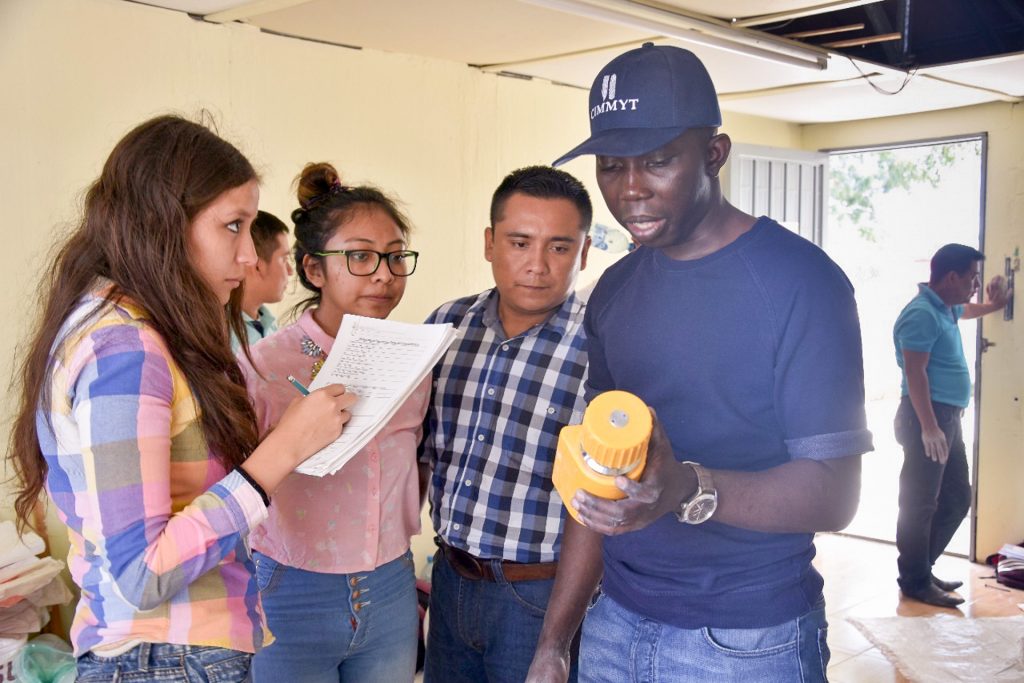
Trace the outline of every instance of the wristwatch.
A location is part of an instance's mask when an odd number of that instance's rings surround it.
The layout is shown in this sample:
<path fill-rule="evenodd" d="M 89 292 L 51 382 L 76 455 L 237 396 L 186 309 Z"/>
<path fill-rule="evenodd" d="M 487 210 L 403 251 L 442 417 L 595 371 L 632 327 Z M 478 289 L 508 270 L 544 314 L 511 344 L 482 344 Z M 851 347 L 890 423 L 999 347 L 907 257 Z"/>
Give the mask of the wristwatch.
<path fill-rule="evenodd" d="M 696 492 L 686 500 L 681 503 L 677 517 L 680 522 L 697 525 L 707 521 L 716 511 L 718 502 L 717 493 L 711 475 L 704 467 L 697 463 L 685 460 L 682 464 L 691 466 L 697 475 L 698 486 Z"/>

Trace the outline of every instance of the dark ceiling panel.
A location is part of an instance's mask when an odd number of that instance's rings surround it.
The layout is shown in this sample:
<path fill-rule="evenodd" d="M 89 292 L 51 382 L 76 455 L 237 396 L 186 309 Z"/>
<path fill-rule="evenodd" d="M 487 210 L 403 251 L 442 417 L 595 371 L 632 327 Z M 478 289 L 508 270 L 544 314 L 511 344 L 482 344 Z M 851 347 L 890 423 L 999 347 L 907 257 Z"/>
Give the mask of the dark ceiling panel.
<path fill-rule="evenodd" d="M 757 28 L 775 35 L 784 36 L 798 32 L 831 28 L 860 23 L 865 25 L 865 29 L 806 38 L 803 42 L 820 46 L 838 40 L 861 38 L 866 40 L 889 33 L 900 33 L 897 39 L 880 42 L 830 48 L 843 54 L 903 69 L 932 66 L 1024 52 L 1024 0 L 884 0 L 876 3 Z"/>

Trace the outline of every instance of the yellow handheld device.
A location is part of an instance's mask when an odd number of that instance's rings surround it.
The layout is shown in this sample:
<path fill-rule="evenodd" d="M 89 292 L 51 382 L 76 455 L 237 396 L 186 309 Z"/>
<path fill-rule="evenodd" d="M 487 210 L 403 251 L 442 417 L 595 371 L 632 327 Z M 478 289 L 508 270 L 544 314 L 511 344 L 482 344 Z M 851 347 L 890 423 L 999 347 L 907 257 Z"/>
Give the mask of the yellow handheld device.
<path fill-rule="evenodd" d="M 643 401 L 631 393 L 616 390 L 602 393 L 592 400 L 585 411 L 582 424 L 565 426 L 561 429 L 553 468 L 553 483 L 571 515 L 579 522 L 576 512 L 568 503 L 578 489 L 583 489 L 597 496 L 609 499 L 622 499 L 626 494 L 615 486 L 615 476 L 623 475 L 638 481 L 644 469 L 652 426 L 651 412 Z"/>

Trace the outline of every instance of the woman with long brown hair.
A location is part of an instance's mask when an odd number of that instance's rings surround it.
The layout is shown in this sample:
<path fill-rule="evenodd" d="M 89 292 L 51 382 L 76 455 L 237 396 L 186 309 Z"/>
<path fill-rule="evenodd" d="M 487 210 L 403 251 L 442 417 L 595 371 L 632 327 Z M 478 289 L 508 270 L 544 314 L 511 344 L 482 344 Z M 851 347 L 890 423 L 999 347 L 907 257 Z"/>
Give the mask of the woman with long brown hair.
<path fill-rule="evenodd" d="M 229 345 L 228 323 L 240 330 L 236 290 L 256 253 L 248 231 L 258 209 L 258 178 L 242 153 L 203 126 L 172 115 L 146 121 L 127 134 L 115 147 L 86 196 L 82 221 L 57 255 L 43 285 L 42 315 L 25 349 L 19 372 L 21 400 L 12 435 L 10 456 L 22 483 L 15 509 L 24 525 L 45 486 L 70 534 L 69 569 L 81 592 L 71 632 L 80 681 L 156 678 L 175 681 L 240 680 L 247 678 L 251 654 L 265 644 L 266 631 L 247 543 L 248 534 L 267 517 L 271 494 L 297 464 L 339 435 L 354 399 L 339 386 L 329 387 L 293 403 L 261 444 L 243 378 Z"/>

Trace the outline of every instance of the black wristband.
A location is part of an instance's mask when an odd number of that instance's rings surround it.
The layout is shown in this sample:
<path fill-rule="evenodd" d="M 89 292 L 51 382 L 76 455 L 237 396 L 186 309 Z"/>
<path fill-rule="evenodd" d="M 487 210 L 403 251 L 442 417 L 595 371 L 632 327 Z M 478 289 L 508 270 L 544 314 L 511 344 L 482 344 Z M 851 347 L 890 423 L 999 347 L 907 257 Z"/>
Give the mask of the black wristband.
<path fill-rule="evenodd" d="M 271 499 L 263 488 L 251 475 L 240 466 L 236 466 L 235 469 L 258 493 L 266 506 L 269 507 Z"/>

